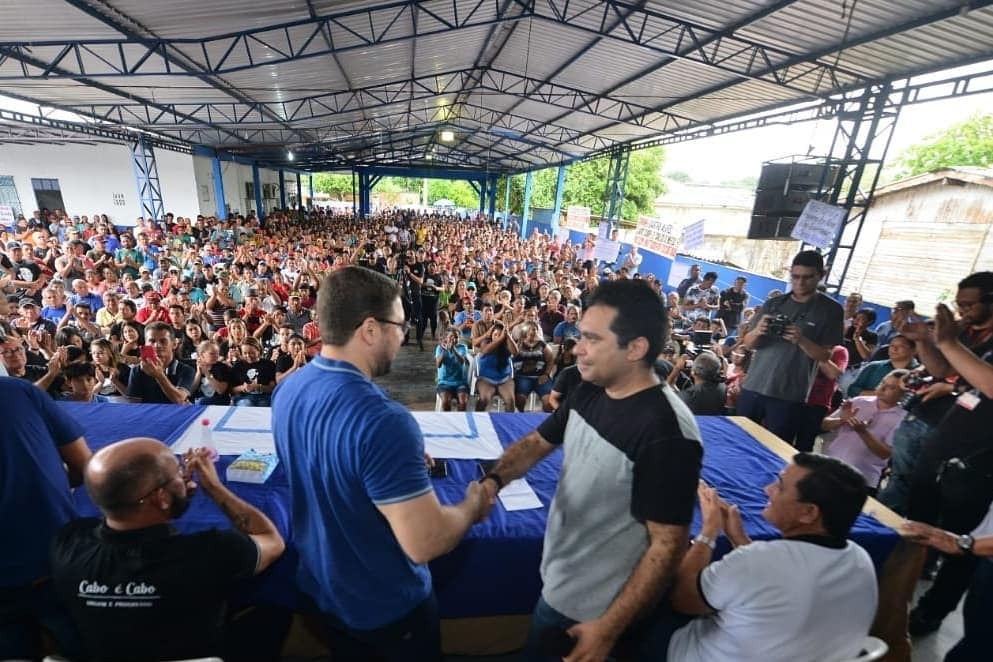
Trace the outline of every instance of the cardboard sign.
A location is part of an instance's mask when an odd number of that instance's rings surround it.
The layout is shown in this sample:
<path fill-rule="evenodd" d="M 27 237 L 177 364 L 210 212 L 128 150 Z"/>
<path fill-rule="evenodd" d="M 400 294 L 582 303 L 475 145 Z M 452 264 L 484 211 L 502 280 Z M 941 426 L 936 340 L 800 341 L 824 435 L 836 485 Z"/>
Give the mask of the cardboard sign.
<path fill-rule="evenodd" d="M 815 200 L 811 200 L 805 206 L 790 236 L 822 249 L 831 245 L 847 215 L 848 211 L 841 207 L 834 206 Z"/>

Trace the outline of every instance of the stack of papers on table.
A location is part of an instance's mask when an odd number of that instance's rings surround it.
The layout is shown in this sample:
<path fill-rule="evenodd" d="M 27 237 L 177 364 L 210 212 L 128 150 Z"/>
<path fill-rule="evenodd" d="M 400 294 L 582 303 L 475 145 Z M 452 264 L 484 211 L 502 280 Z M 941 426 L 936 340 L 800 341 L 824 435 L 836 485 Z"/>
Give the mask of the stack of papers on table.
<path fill-rule="evenodd" d="M 543 505 L 532 488 L 525 479 L 517 479 L 512 481 L 508 484 L 499 492 L 498 496 L 505 510 L 512 511 L 542 508 Z"/>

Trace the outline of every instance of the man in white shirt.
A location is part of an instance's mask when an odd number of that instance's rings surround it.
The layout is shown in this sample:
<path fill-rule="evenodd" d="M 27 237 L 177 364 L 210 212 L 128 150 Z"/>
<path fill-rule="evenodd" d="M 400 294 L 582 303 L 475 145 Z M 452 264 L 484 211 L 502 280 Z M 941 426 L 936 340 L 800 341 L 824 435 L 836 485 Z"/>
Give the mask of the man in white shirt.
<path fill-rule="evenodd" d="M 766 662 L 854 658 L 872 623 L 877 607 L 877 585 L 873 563 L 865 550 L 846 538 L 861 510 L 869 491 L 860 472 L 835 458 L 800 452 L 765 491 L 769 498 L 762 517 L 782 532 L 783 539 L 752 542 L 745 534 L 738 508 L 724 503 L 714 489 L 701 484 L 699 492 L 702 528 L 681 563 L 672 592 L 672 603 L 676 611 L 701 617 L 674 632 L 668 646 L 668 660 Z M 716 540 L 722 529 L 735 549 L 718 561 L 710 563 Z"/>

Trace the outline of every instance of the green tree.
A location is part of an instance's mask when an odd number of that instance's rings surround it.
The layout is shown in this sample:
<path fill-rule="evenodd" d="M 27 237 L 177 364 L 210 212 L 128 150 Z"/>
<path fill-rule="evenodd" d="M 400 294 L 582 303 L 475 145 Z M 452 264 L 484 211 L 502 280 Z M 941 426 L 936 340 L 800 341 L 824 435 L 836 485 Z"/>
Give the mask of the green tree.
<path fill-rule="evenodd" d="M 911 146 L 896 159 L 897 177 L 907 177 L 951 166 L 973 166 L 988 167 L 993 165 L 993 114 L 977 113 L 966 120 L 952 125 L 927 137 L 920 143 Z"/>
<path fill-rule="evenodd" d="M 314 175 L 314 191 L 325 193 L 340 201 L 342 201 L 352 196 L 352 174 L 328 173 L 318 173 Z"/>
<path fill-rule="evenodd" d="M 635 221 L 639 214 L 653 214 L 655 199 L 666 191 L 660 172 L 665 155 L 661 147 L 633 151 L 630 158 L 625 190 L 625 198 L 621 213 L 623 219 Z M 562 208 L 574 205 L 589 207 L 594 215 L 603 213 L 609 163 L 609 156 L 574 163 L 567 166 Z M 558 172 L 557 166 L 534 172 L 531 203 L 532 207 L 553 208 Z M 518 175 L 512 179 L 510 213 L 522 214 L 525 175 Z M 498 209 L 503 209 L 503 197 L 506 178 L 501 178 L 498 183 Z"/>
<path fill-rule="evenodd" d="M 436 179 L 428 181 L 428 205 L 433 204 L 439 200 L 450 199 L 456 206 L 471 209 L 478 209 L 479 201 L 479 196 L 467 181 L 459 180 L 447 180 Z"/>

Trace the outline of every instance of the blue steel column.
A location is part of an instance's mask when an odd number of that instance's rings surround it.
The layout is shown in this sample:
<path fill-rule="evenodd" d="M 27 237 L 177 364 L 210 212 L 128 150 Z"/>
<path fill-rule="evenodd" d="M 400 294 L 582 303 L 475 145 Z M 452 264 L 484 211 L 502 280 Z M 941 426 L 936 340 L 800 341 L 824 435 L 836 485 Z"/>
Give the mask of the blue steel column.
<path fill-rule="evenodd" d="M 356 178 L 357 178 L 357 174 L 355 170 L 352 170 L 352 191 L 353 213 L 353 219 L 358 219 L 358 192 Z"/>
<path fill-rule="evenodd" d="M 495 217 L 497 192 L 497 179 L 495 176 L 491 176 L 489 183 L 489 211 L 488 209 L 489 218 L 492 219 Z"/>
<path fill-rule="evenodd" d="M 556 186 L 555 200 L 554 205 L 551 222 L 552 234 L 557 234 L 564 190 L 566 171 L 566 166 L 562 165 L 558 169 L 558 174 Z"/>
<path fill-rule="evenodd" d="M 162 220 L 165 215 L 156 160 L 152 146 L 142 138 L 132 142 L 130 146 L 138 196 L 142 209 L 142 215 L 147 218 L 152 218 L 157 221 Z"/>
<path fill-rule="evenodd" d="M 314 180 L 313 175 L 311 172 L 308 176 L 309 200 L 309 205 L 310 209 L 314 209 Z"/>
<path fill-rule="evenodd" d="M 533 172 L 528 170 L 525 180 L 525 188 L 522 219 L 521 224 L 521 238 L 527 238 L 527 228 L 529 220 L 531 196 L 533 180 Z"/>
<path fill-rule="evenodd" d="M 278 182 L 279 184 L 280 204 L 280 208 L 285 211 L 287 207 L 286 199 L 285 172 L 280 168 L 278 172 L 279 178 Z"/>
<path fill-rule="evenodd" d="M 511 181 L 513 176 L 510 174 L 506 174 L 505 198 L 503 224 L 503 229 L 506 230 L 508 226 L 509 218 L 510 201 Z"/>
<path fill-rule="evenodd" d="M 479 181 L 479 213 L 482 214 L 485 212 L 486 206 L 486 198 L 488 193 L 488 189 L 487 182 L 484 178 Z"/>
<path fill-rule="evenodd" d="M 214 190 L 217 207 L 217 218 L 221 220 L 227 219 L 226 204 L 220 157 L 215 155 L 212 162 L 213 168 Z"/>
<path fill-rule="evenodd" d="M 302 182 L 301 175 L 298 171 L 296 174 L 297 200 L 297 207 L 298 211 L 302 211 L 303 207 L 302 200 Z"/>
<path fill-rule="evenodd" d="M 255 193 L 256 215 L 260 222 L 265 217 L 264 208 L 263 194 L 261 185 L 260 170 L 257 162 L 253 162 L 252 166 L 254 191 Z"/>

